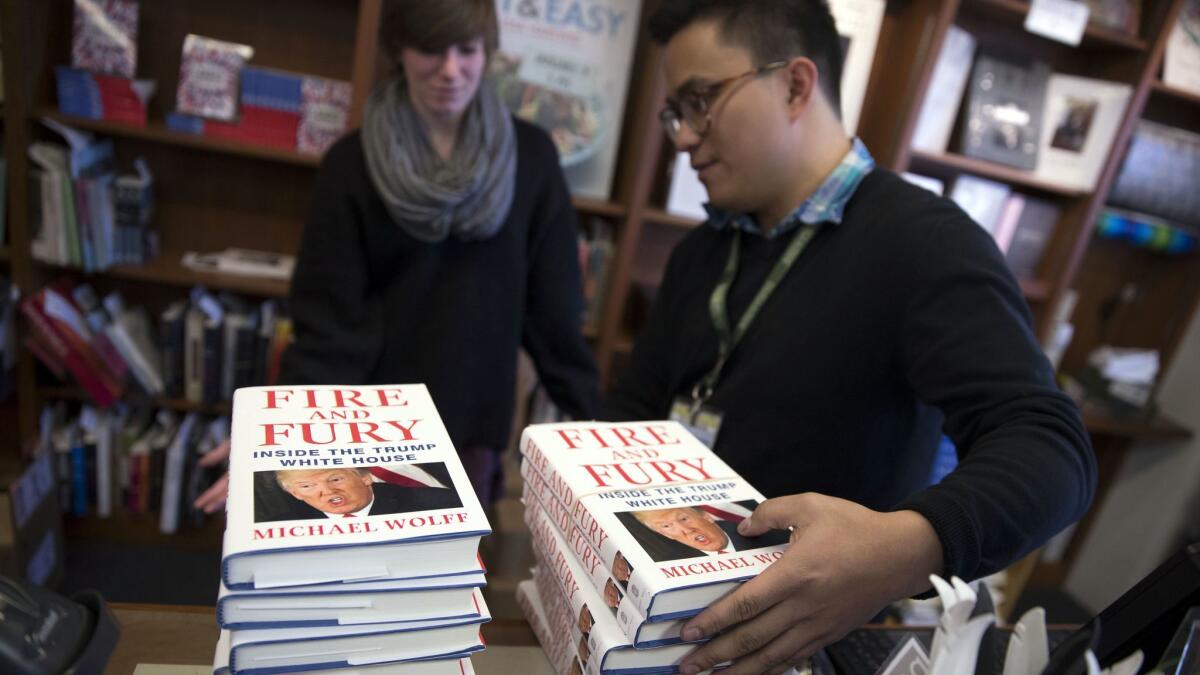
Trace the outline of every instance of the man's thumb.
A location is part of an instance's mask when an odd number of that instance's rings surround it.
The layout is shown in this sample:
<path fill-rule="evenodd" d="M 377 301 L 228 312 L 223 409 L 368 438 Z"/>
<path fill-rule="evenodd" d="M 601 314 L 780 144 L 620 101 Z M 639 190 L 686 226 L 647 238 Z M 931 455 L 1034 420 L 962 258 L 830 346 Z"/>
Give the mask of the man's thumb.
<path fill-rule="evenodd" d="M 780 503 L 786 498 L 777 498 L 761 502 L 751 515 L 739 523 L 738 532 L 743 536 L 752 537 L 761 535 L 772 529 L 786 529 L 790 524 L 782 520 L 788 511 Z"/>

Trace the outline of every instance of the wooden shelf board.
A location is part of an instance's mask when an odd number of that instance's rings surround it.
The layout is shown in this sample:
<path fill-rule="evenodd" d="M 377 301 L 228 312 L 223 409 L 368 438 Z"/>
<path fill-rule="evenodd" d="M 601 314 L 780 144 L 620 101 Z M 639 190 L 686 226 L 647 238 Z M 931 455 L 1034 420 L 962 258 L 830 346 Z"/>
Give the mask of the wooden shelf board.
<path fill-rule="evenodd" d="M 647 209 L 644 213 L 644 217 L 647 222 L 653 223 L 658 225 L 688 229 L 694 228 L 701 224 L 701 221 L 694 218 L 672 214 L 660 209 Z"/>
<path fill-rule="evenodd" d="M 127 403 L 154 408 L 159 408 L 182 412 L 197 412 L 210 415 L 230 415 L 231 406 L 229 402 L 213 404 L 198 403 L 182 399 L 177 399 L 158 397 L 149 397 L 134 393 L 126 393 L 121 399 Z M 40 396 L 49 399 L 61 399 L 81 401 L 91 401 L 90 397 L 82 390 L 76 387 L 68 386 L 42 386 L 37 389 Z"/>
<path fill-rule="evenodd" d="M 1097 412 L 1084 410 L 1084 423 L 1089 432 L 1094 434 L 1124 437 L 1135 439 L 1184 440 L 1192 438 L 1194 434 L 1192 430 L 1162 415 L 1145 420 L 1127 419 L 1108 416 Z"/>
<path fill-rule="evenodd" d="M 1193 106 L 1200 106 L 1200 95 L 1171 86 L 1160 80 L 1155 80 L 1152 86 L 1152 91 L 1163 96 L 1179 102 L 1184 102 Z"/>
<path fill-rule="evenodd" d="M 1037 178 L 1030 172 L 987 161 L 975 159 L 953 153 L 932 153 L 913 149 L 912 156 L 914 165 L 921 163 L 959 172 L 966 172 L 982 177 L 1054 195 L 1069 197 L 1077 197 L 1087 194 L 1085 190 L 1060 185 Z M 919 172 L 920 166 L 914 166 L 909 169 Z"/>
<path fill-rule="evenodd" d="M 184 267 L 181 263 L 182 253 L 165 251 L 145 265 L 119 265 L 89 274 L 102 278 L 149 282 L 187 287 L 202 285 L 215 290 L 223 290 L 257 297 L 274 298 L 286 297 L 289 283 L 285 281 L 221 273 L 202 272 Z M 63 269 L 76 269 L 38 263 L 42 265 Z"/>
<path fill-rule="evenodd" d="M 282 163 L 308 167 L 317 167 L 322 159 L 316 155 L 253 145 L 239 141 L 185 133 L 169 130 L 163 122 L 151 121 L 144 127 L 65 115 L 53 109 L 40 109 L 37 114 L 73 127 L 107 135 L 191 148 L 209 152 L 229 154 Z"/>
<path fill-rule="evenodd" d="M 1149 51 L 1149 44 L 1137 36 L 1090 21 L 1085 29 L 1083 43 L 1090 46 L 1099 46 L 1134 51 Z M 975 0 L 974 4 L 995 14 L 1006 15 L 1018 20 L 1021 25 L 1030 8 L 1030 3 L 1023 0 Z"/>
<path fill-rule="evenodd" d="M 627 212 L 626 208 L 622 205 L 617 203 L 582 197 L 575 197 L 572 201 L 575 209 L 579 212 L 590 215 L 619 219 L 623 219 Z"/>
<path fill-rule="evenodd" d="M 134 514 L 126 511 L 120 506 L 114 505 L 114 515 L 104 518 L 94 515 L 82 517 L 64 516 L 64 536 L 69 541 L 101 541 L 107 543 L 121 543 L 192 550 L 212 551 L 221 549 L 225 519 L 221 512 L 207 516 L 202 527 L 195 528 L 182 524 L 175 534 L 162 533 L 159 528 L 159 516 L 158 505 L 154 505 L 150 512 Z"/>

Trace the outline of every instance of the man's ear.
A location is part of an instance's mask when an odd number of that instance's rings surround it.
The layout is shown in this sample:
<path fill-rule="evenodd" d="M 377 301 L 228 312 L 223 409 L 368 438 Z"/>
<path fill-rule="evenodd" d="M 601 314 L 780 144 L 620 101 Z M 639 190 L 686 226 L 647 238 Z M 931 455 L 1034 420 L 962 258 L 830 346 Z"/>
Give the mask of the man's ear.
<path fill-rule="evenodd" d="M 788 79 L 789 93 L 788 105 L 790 118 L 794 120 L 800 117 L 813 104 L 813 97 L 818 96 L 819 72 L 814 62 L 806 57 L 797 57 L 790 62 L 785 71 Z"/>

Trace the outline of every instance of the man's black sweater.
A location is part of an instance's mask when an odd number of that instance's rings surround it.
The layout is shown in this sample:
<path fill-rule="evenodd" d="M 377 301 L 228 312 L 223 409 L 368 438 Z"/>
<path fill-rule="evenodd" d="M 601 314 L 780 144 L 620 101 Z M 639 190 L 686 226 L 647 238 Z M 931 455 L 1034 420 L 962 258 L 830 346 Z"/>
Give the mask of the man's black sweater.
<path fill-rule="evenodd" d="M 943 544 L 945 572 L 971 579 L 995 571 L 1036 547 L 1084 513 L 1095 490 L 1095 460 L 1077 408 L 1055 385 L 1052 369 L 1038 346 L 1021 292 L 989 235 L 951 202 L 908 184 L 893 173 L 877 169 L 866 177 L 848 203 L 842 224 L 825 224 L 764 307 L 731 357 L 709 403 L 726 414 L 714 451 L 768 497 L 811 491 L 849 499 L 878 510 L 913 509 L 929 519 Z M 602 413 L 607 420 L 664 418 L 674 397 L 686 395 L 715 362 L 718 341 L 709 316 L 708 299 L 725 265 L 734 233 L 705 226 L 689 234 L 672 255 L 650 317 L 634 349 L 629 370 L 621 376 Z M 770 239 L 743 233 L 740 268 L 728 301 L 732 325 L 749 303 L 791 236 Z M 959 449 L 960 466 L 937 486 L 925 487 L 942 428 Z"/>
<path fill-rule="evenodd" d="M 406 234 L 390 217 L 368 177 L 360 133 L 349 134 L 330 149 L 323 160 L 289 295 L 297 340 L 285 353 L 281 379 L 284 384 L 426 384 L 457 447 L 506 447 L 513 413 L 517 348 L 522 344 L 534 361 L 541 380 L 556 403 L 575 416 L 592 416 L 598 399 L 594 360 L 580 333 L 583 310 L 574 212 L 552 141 L 539 129 L 519 120 L 515 122 L 518 155 L 515 199 L 505 223 L 496 235 L 483 241 L 463 242 L 452 236 L 437 244 L 423 243 Z"/>

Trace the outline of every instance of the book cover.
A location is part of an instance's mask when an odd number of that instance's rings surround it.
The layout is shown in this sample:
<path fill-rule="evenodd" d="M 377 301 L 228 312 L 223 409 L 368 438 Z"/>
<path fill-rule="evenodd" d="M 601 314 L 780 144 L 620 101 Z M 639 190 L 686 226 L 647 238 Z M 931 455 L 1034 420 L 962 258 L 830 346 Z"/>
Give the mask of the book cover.
<path fill-rule="evenodd" d="M 237 112 L 240 75 L 246 61 L 252 57 L 254 49 L 249 46 L 188 34 L 184 41 L 176 103 L 177 112 L 226 121 L 233 120 Z"/>
<path fill-rule="evenodd" d="M 1017 61 L 984 53 L 977 56 L 971 73 L 961 135 L 962 139 L 960 151 L 964 155 L 1029 170 L 1037 166 L 1044 94 L 1050 67 L 1039 61 Z"/>
<path fill-rule="evenodd" d="M 948 29 L 932 74 L 912 138 L 912 146 L 917 149 L 941 154 L 947 150 L 966 86 L 976 45 L 974 35 L 952 24 Z"/>
<path fill-rule="evenodd" d="M 1200 226 L 1200 191 L 1196 190 L 1196 175 L 1200 174 L 1200 134 L 1179 128 L 1143 120 L 1138 123 L 1128 150 L 1107 199 L 1109 204 L 1194 226 Z"/>
<path fill-rule="evenodd" d="M 950 199 L 966 212 L 968 216 L 987 231 L 994 235 L 1012 189 L 1006 184 L 963 173 L 956 178 L 950 194 Z"/>
<path fill-rule="evenodd" d="M 1013 273 L 1019 278 L 1034 279 L 1041 259 L 1052 236 L 1061 212 L 1060 208 L 1054 202 L 1031 196 L 1025 195 L 1022 209 L 1006 253 L 1006 259 Z"/>
<path fill-rule="evenodd" d="M 541 475 L 600 554 L 602 562 L 624 586 L 642 615 L 652 623 L 694 615 L 743 581 L 758 574 L 782 555 L 788 538 L 785 532 L 772 532 L 752 540 L 740 537 L 735 525 L 765 498 L 677 422 L 628 423 L 574 423 L 539 425 L 526 428 L 519 445 L 531 469 Z"/>
<path fill-rule="evenodd" d="M 130 78 L 134 77 L 136 68 L 139 3 L 135 0 L 75 0 L 72 40 L 72 66 L 78 69 Z"/>
<path fill-rule="evenodd" d="M 1038 158 L 1035 177 L 1067 187 L 1088 191 L 1094 190 L 1105 161 L 1112 148 L 1121 119 L 1132 94 L 1132 87 L 1122 83 L 1056 73 L 1048 77 Z"/>
<path fill-rule="evenodd" d="M 849 135 L 855 135 L 872 68 L 879 34 L 886 6 L 885 0 L 830 0 L 829 7 L 834 18 L 837 31 L 843 42 L 844 57 L 840 87 L 841 115 L 844 128 Z"/>
<path fill-rule="evenodd" d="M 275 673 L 439 659 L 460 659 L 484 648 L 480 625 L 491 620 L 490 611 L 477 588 L 471 599 L 477 611 L 470 617 L 366 625 L 290 628 L 272 628 L 230 631 L 229 669 L 233 672 L 260 675 Z"/>
<path fill-rule="evenodd" d="M 475 570 L 478 540 L 491 529 L 425 385 L 381 386 L 260 387 L 239 389 L 234 395 L 228 508 L 222 568 L 224 582 L 232 589 L 281 587 L 342 581 L 448 575 Z"/>
<path fill-rule="evenodd" d="M 296 139 L 296 149 L 301 152 L 320 155 L 345 133 L 349 125 L 350 106 L 352 95 L 352 87 L 350 82 L 307 76 L 302 79 L 301 94 L 300 121 Z"/>
<path fill-rule="evenodd" d="M 1200 96 L 1200 0 L 1186 0 L 1176 23 L 1171 29 L 1165 48 L 1162 78 L 1166 85 Z"/>
<path fill-rule="evenodd" d="M 606 200 L 610 198 L 636 35 L 639 24 L 641 0 L 594 0 L 585 11 L 578 3 L 497 1 L 501 39 L 500 49 L 492 58 L 491 73 L 500 96 L 514 114 L 545 129 L 555 143 L 573 196 Z"/>

